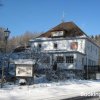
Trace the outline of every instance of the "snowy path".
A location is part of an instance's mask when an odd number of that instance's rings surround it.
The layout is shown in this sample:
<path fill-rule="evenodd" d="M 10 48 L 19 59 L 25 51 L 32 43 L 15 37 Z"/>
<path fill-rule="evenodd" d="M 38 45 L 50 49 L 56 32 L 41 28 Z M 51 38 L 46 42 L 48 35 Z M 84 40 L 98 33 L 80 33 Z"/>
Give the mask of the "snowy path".
<path fill-rule="evenodd" d="M 0 90 L 0 100 L 58 100 L 71 97 L 80 96 L 85 94 L 83 93 L 92 93 L 92 92 L 94 93 L 100 91 L 100 81 L 90 81 L 78 80 L 74 80 L 72 81 L 61 82 L 55 83 L 48 83 L 32 85 L 28 87 L 29 86 L 19 86 L 9 85 L 8 87 L 8 84 L 5 88 L 1 89 Z"/>

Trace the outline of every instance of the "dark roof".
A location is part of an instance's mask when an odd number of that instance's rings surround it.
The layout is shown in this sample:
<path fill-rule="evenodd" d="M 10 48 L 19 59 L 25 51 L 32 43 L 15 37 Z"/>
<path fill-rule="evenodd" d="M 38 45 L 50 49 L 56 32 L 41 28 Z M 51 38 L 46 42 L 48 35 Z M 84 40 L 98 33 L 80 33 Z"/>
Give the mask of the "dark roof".
<path fill-rule="evenodd" d="M 51 38 L 52 37 L 52 33 L 50 32 L 59 31 L 64 31 L 65 33 L 64 37 L 70 37 L 68 38 L 73 37 L 85 35 L 86 37 L 85 38 L 92 42 L 94 44 L 99 47 L 92 39 L 91 41 L 91 38 L 82 31 L 74 22 L 63 22 L 61 23 L 48 31 L 40 35 L 39 37 L 44 37 Z M 73 36 L 72 37 L 72 35 L 73 35 Z"/>
<path fill-rule="evenodd" d="M 70 36 L 72 34 L 75 36 L 80 36 L 85 34 L 86 35 L 77 25 L 72 22 L 62 22 L 62 23 L 51 29 L 43 34 L 42 34 L 38 37 L 49 37 L 47 38 L 51 37 L 52 33 L 50 32 L 59 31 L 64 31 L 65 33 L 65 37 Z"/>
<path fill-rule="evenodd" d="M 15 53 L 19 52 L 23 52 L 24 51 L 31 46 L 20 46 L 16 48 L 15 48 L 13 52 Z"/>

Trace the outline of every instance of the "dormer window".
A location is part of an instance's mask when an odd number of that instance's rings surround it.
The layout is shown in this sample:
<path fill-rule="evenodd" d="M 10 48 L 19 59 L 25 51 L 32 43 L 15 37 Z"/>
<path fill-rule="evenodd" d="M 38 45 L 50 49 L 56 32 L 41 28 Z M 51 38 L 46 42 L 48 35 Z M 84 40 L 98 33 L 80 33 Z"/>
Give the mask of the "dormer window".
<path fill-rule="evenodd" d="M 52 37 L 60 37 L 64 36 L 64 31 L 54 31 L 56 32 L 52 32 Z"/>

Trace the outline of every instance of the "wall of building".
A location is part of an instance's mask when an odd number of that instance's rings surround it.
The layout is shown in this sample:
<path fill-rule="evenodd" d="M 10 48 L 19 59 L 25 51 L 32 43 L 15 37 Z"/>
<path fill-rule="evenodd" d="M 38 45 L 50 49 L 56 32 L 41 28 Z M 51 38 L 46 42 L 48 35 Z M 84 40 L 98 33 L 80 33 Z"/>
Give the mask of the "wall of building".
<path fill-rule="evenodd" d="M 62 63 L 58 63 L 57 66 L 64 69 L 83 69 L 84 65 L 98 65 L 99 49 L 96 45 L 87 39 L 83 38 L 79 38 L 81 39 L 67 39 L 69 40 L 63 39 L 51 39 L 43 40 L 33 41 L 32 46 L 34 49 L 34 46 L 38 48 L 39 44 L 41 44 L 40 50 L 46 52 L 44 51 L 50 52 L 48 51 L 55 53 L 54 56 L 56 57 L 57 56 L 64 56 L 64 62 Z M 70 55 L 74 56 L 74 63 L 66 63 L 66 59 L 65 57 L 67 56 Z M 72 54 L 68 53 L 64 54 L 62 53 L 58 55 L 59 54 L 56 54 L 57 51 L 63 51 L 67 52 L 76 51 L 80 52 L 80 53 L 73 53 L 75 54 L 71 53 Z M 77 43 L 75 45 L 77 46 L 72 46 L 73 43 Z M 55 49 L 54 44 L 57 44 L 57 46 Z M 52 65 L 52 61 L 50 61 L 51 63 Z M 51 57 L 50 57 L 51 59 L 53 58 Z M 81 53 L 82 53 L 83 54 L 79 54 Z"/>
<path fill-rule="evenodd" d="M 85 53 L 85 39 L 74 39 L 70 40 L 72 39 L 68 40 L 64 39 L 63 40 L 59 40 L 55 39 L 57 40 L 51 39 L 53 40 L 41 41 L 33 42 L 32 46 L 34 47 L 35 46 L 33 45 L 38 46 L 38 44 L 41 44 L 41 50 L 46 51 L 55 50 L 59 50 L 72 51 L 78 51 L 82 53 Z M 73 43 L 76 43 L 76 46 L 72 48 Z M 54 48 L 54 44 L 57 44 L 57 48 Z"/>
<path fill-rule="evenodd" d="M 56 58 L 57 58 L 57 56 L 63 56 L 64 57 L 64 60 L 63 63 L 59 63 L 59 62 L 57 62 L 57 67 L 61 69 L 75 69 L 75 62 L 73 61 L 73 63 L 66 63 L 66 56 L 73 56 L 73 58 L 75 58 L 75 55 L 74 54 L 68 53 L 66 55 L 65 53 L 61 53 L 61 54 L 54 54 L 53 56 L 54 56 L 54 58 L 56 62 Z M 73 60 L 74 60 L 74 59 Z"/>
<path fill-rule="evenodd" d="M 83 70 L 84 64 L 82 64 L 82 58 L 84 58 L 84 55 L 77 53 L 63 53 L 57 54 L 59 53 L 52 53 L 54 54 L 50 54 L 50 61 L 48 63 L 44 63 L 41 65 L 40 63 L 40 68 L 52 68 L 55 62 L 57 63 L 57 68 L 60 69 L 74 69 Z M 57 57 L 63 57 L 64 58 L 63 61 L 59 62 L 57 59 Z M 67 57 L 73 57 L 73 59 L 69 59 L 69 61 L 65 58 Z"/>
<path fill-rule="evenodd" d="M 85 56 L 86 55 L 78 54 L 77 52 L 76 59 L 75 58 L 76 62 L 75 69 L 83 69 L 85 64 L 84 60 Z"/>
<path fill-rule="evenodd" d="M 100 48 L 99 51 L 99 56 L 98 65 L 100 65 Z"/>
<path fill-rule="evenodd" d="M 85 54 L 86 52 L 85 62 L 86 64 L 91 65 L 98 65 L 99 53 L 99 47 L 98 47 L 94 44 L 88 40 L 86 40 L 85 45 Z M 87 63 L 87 62 L 88 62 L 89 63 Z"/>

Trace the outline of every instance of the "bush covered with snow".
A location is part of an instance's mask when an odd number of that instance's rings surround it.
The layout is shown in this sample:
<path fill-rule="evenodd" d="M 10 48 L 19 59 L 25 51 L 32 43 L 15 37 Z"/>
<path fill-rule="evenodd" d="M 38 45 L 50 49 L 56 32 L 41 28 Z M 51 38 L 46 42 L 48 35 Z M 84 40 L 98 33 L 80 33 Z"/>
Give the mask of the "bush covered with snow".
<path fill-rule="evenodd" d="M 20 85 L 26 85 L 26 80 L 24 79 L 20 79 L 19 82 Z"/>

